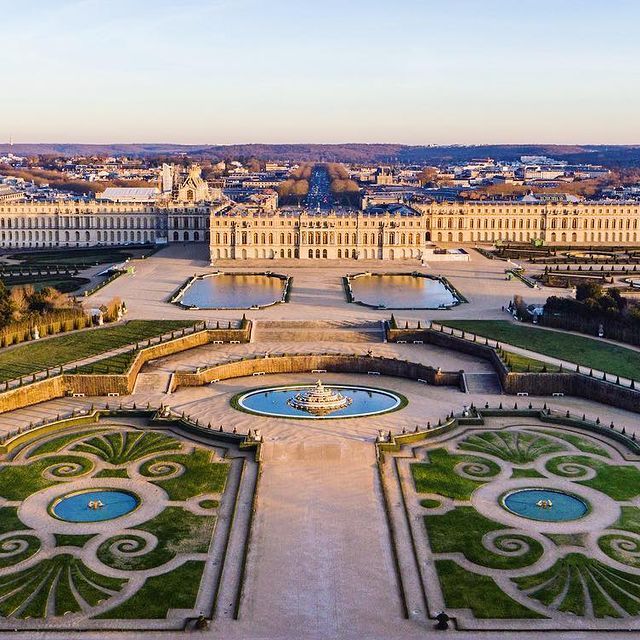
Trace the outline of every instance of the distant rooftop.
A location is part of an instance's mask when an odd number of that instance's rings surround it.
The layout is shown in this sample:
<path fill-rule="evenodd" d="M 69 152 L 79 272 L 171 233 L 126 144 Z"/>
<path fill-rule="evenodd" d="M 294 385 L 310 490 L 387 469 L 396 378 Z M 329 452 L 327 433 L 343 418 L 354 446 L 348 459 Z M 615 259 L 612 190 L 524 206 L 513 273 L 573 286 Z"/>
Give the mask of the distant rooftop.
<path fill-rule="evenodd" d="M 96 200 L 118 202 L 154 202 L 160 194 L 159 189 L 154 187 L 110 187 L 101 192 L 96 195 Z"/>

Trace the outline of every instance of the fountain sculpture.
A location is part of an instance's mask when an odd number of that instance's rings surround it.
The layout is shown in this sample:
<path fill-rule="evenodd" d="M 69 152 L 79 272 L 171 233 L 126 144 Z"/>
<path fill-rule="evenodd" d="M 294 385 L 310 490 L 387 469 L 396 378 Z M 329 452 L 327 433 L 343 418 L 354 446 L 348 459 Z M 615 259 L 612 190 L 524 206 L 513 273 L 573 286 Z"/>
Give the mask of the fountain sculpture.
<path fill-rule="evenodd" d="M 352 401 L 352 399 L 325 387 L 319 379 L 315 386 L 310 389 L 297 394 L 286 402 L 293 408 L 305 411 L 314 415 L 325 415 L 350 405 Z"/>

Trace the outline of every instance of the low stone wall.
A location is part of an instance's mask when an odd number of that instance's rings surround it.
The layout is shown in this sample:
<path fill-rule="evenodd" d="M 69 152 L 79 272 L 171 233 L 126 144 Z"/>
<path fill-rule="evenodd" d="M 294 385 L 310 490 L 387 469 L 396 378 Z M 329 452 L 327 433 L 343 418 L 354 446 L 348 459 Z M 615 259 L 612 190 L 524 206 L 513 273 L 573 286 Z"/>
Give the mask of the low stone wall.
<path fill-rule="evenodd" d="M 229 342 L 235 340 L 242 342 L 249 342 L 252 322 L 246 321 L 243 327 L 238 329 L 208 329 L 196 332 L 141 349 L 126 374 L 78 374 L 66 373 L 0 393 L 0 413 L 14 410 L 67 395 L 80 394 L 87 396 L 106 396 L 111 393 L 127 395 L 132 392 L 139 372 L 146 362 L 217 341 Z"/>
<path fill-rule="evenodd" d="M 493 348 L 478 342 L 474 342 L 442 332 L 429 329 L 387 329 L 387 338 L 389 342 L 407 341 L 412 342 L 416 340 L 475 356 L 490 361 L 500 379 L 505 393 L 513 395 L 521 393 L 538 396 L 551 396 L 556 393 L 581 397 L 627 410 L 640 413 L 640 391 L 575 372 L 557 373 L 514 373 L 509 371 Z"/>
<path fill-rule="evenodd" d="M 430 329 L 417 329 L 387 329 L 387 342 L 394 342 L 405 341 L 409 343 L 417 341 L 456 351 L 487 360 L 491 363 L 501 379 L 508 374 L 508 369 L 496 352 L 494 348 L 479 342 L 471 342 L 462 338 Z"/>
<path fill-rule="evenodd" d="M 307 373 L 324 371 L 338 373 L 349 373 L 366 374 L 376 372 L 381 375 L 398 377 L 423 381 L 429 384 L 461 387 L 461 372 L 443 372 L 422 364 L 382 357 L 336 354 L 309 354 L 307 355 L 288 355 L 247 359 L 230 362 L 214 366 L 195 373 L 178 371 L 173 375 L 172 391 L 181 386 L 200 386 L 214 381 L 255 375 L 285 373 Z"/>
<path fill-rule="evenodd" d="M 505 392 L 509 394 L 525 393 L 538 396 L 547 396 L 558 393 L 580 397 L 634 412 L 640 413 L 640 392 L 636 390 L 582 374 L 572 373 L 507 373 L 502 382 Z"/>
<path fill-rule="evenodd" d="M 64 396 L 65 390 L 63 376 L 55 376 L 26 385 L 8 390 L 0 394 L 0 413 L 2 413 Z"/>

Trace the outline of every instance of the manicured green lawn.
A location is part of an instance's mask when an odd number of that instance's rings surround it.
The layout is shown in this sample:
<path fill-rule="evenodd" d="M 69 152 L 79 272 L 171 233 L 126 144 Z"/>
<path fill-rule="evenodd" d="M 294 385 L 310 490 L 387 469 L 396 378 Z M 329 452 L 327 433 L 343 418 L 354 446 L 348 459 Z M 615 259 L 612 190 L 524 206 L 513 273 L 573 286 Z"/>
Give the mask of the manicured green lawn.
<path fill-rule="evenodd" d="M 523 324 L 518 324 L 507 321 L 477 320 L 445 320 L 442 324 L 493 339 L 501 343 L 527 349 L 563 360 L 623 377 L 634 379 L 640 378 L 640 352 L 586 337 L 554 330 L 546 330 Z"/>
<path fill-rule="evenodd" d="M 640 535 L 640 507 L 633 507 L 623 506 L 621 509 L 621 515 L 617 522 L 612 525 L 612 528 L 626 530 Z"/>
<path fill-rule="evenodd" d="M 467 571 L 451 560 L 436 560 L 436 566 L 446 606 L 450 608 L 470 609 L 476 618 L 517 619 L 528 618 L 544 618 L 541 615 L 524 607 L 504 593 L 492 578 Z"/>
<path fill-rule="evenodd" d="M 535 469 L 529 468 L 521 468 L 513 467 L 512 472 L 511 479 L 526 478 L 544 478 L 545 476 L 540 473 Z"/>
<path fill-rule="evenodd" d="M 75 291 L 84 285 L 88 284 L 90 280 L 86 278 L 74 277 L 67 277 L 51 275 L 33 276 L 26 276 L 0 277 L 8 288 L 19 286 L 31 285 L 38 291 L 46 287 L 53 287 L 64 293 L 69 293 Z"/>
<path fill-rule="evenodd" d="M 129 478 L 128 472 L 126 468 L 118 468 L 114 469 L 103 469 L 96 473 L 94 477 L 99 478 Z"/>
<path fill-rule="evenodd" d="M 53 477 L 64 479 L 76 478 L 88 474 L 93 468 L 93 462 L 86 457 L 68 455 L 63 456 L 52 456 L 37 460 L 26 465 L 5 465 L 0 468 L 0 495 L 8 500 L 24 500 L 33 493 L 58 483 L 57 480 L 45 478 L 42 474 L 46 468 Z M 70 472 L 66 469 L 73 467 L 74 471 Z"/>
<path fill-rule="evenodd" d="M 163 455 L 142 464 L 140 468 L 140 473 L 145 476 L 152 482 L 163 488 L 168 493 L 170 500 L 187 500 L 196 496 L 208 493 L 221 493 L 224 489 L 229 468 L 229 463 L 211 462 L 210 452 L 199 449 L 190 454 Z M 163 462 L 174 462 L 184 467 L 184 472 L 179 476 L 162 480 L 161 476 L 155 474 L 151 469 L 153 465 Z"/>
<path fill-rule="evenodd" d="M 80 559 L 68 554 L 62 554 L 41 560 L 39 563 L 20 572 L 0 576 L 0 591 L 5 596 L 0 604 L 0 615 L 5 616 L 13 615 L 19 618 L 44 618 L 51 613 L 51 604 L 55 615 L 59 616 L 70 613 L 82 611 L 81 600 L 93 606 L 109 598 L 123 587 L 127 580 L 97 574 L 87 567 Z"/>
<path fill-rule="evenodd" d="M 194 607 L 200 586 L 205 562 L 193 561 L 187 561 L 172 571 L 156 576 L 148 578 L 140 590 L 122 604 L 95 617 L 103 619 L 142 619 L 165 618 L 169 609 L 180 608 L 190 609 Z"/>
<path fill-rule="evenodd" d="M 134 320 L 115 326 L 81 331 L 26 344 L 13 348 L 0 351 L 0 382 L 28 375 L 49 368 L 54 368 L 62 364 L 89 357 L 173 331 L 192 326 L 198 321 L 193 320 L 177 321 L 149 320 Z"/>
<path fill-rule="evenodd" d="M 96 535 L 94 534 L 54 534 L 56 546 L 73 546 L 81 548 L 91 539 Z"/>
<path fill-rule="evenodd" d="M 128 258 L 140 256 L 151 253 L 152 249 L 142 250 L 125 250 L 118 248 L 89 248 L 89 249 L 38 251 L 13 254 L 12 258 L 19 260 L 26 265 L 34 265 L 47 264 L 62 265 L 66 264 L 73 265 L 84 265 L 88 266 L 102 263 L 117 262 L 122 262 Z"/>
<path fill-rule="evenodd" d="M 615 500 L 626 501 L 640 495 L 640 470 L 635 466 L 610 464 L 591 457 L 574 455 L 575 456 L 560 456 L 550 459 L 546 465 L 546 469 L 554 474 L 568 478 L 602 492 L 608 495 Z M 560 470 L 560 465 L 570 465 L 573 464 L 591 468 L 596 471 L 596 476 L 589 480 L 580 479 L 586 474 L 577 468 L 575 473 L 565 470 Z"/>
<path fill-rule="evenodd" d="M 581 616 L 589 613 L 590 604 L 595 618 L 614 617 L 621 617 L 619 611 L 611 604 L 614 602 L 631 615 L 637 615 L 640 611 L 640 603 L 637 599 L 640 588 L 640 576 L 630 574 L 607 566 L 595 559 L 587 557 L 579 553 L 571 553 L 556 562 L 552 567 L 540 573 L 512 579 L 519 588 L 527 591 L 529 596 L 546 605 L 554 604 L 560 612 L 566 612 Z"/>
<path fill-rule="evenodd" d="M 540 431 L 564 440 L 571 444 L 581 451 L 598 455 L 608 458 L 611 457 L 608 451 L 606 450 L 590 438 L 566 433 L 562 433 L 558 431 L 540 430 Z"/>
<path fill-rule="evenodd" d="M 139 351 L 129 351 L 102 359 L 89 364 L 78 367 L 77 373 L 82 374 L 123 374 L 127 372 L 131 366 L 138 352 Z"/>
<path fill-rule="evenodd" d="M 230 464 L 213 458 L 213 451 L 196 446 L 185 454 L 181 440 L 162 431 L 125 429 L 115 426 L 53 434 L 36 442 L 34 452 L 37 457 L 8 464 L 0 461 L 0 500 L 22 501 L 34 493 L 55 485 L 59 496 L 67 492 L 68 481 L 80 478 L 131 478 L 137 484 L 152 482 L 165 489 L 171 500 L 182 501 L 195 497 L 201 507 L 212 510 L 200 516 L 175 503 L 166 507 L 150 519 L 126 530 L 115 530 L 108 539 L 101 540 L 95 553 L 98 559 L 109 567 L 127 572 L 127 578 L 116 578 L 95 573 L 71 549 L 84 549 L 93 536 L 80 522 L 76 531 L 66 534 L 55 534 L 56 551 L 42 550 L 41 540 L 20 521 L 17 506 L 0 507 L 0 536 L 11 534 L 25 545 L 18 552 L 0 555 L 0 616 L 14 616 L 18 618 L 42 618 L 80 612 L 87 605 L 94 607 L 116 595 L 136 572 L 152 569 L 156 571 L 129 600 L 98 616 L 102 618 L 164 618 L 169 609 L 194 608 L 199 590 L 204 564 L 200 560 L 209 553 L 218 515 L 215 510 L 220 504 L 216 494 L 223 494 Z M 106 463 L 107 467 L 95 472 L 94 457 Z M 184 563 L 167 571 L 166 564 L 178 559 Z M 25 570 L 20 569 L 32 556 L 35 561 Z M 136 475 L 140 460 L 143 480 Z M 145 531 L 151 534 L 151 544 L 143 537 Z M 197 559 L 184 561 L 191 554 L 198 554 Z M 178 472 L 175 478 L 167 477 Z"/>
<path fill-rule="evenodd" d="M 157 567 L 170 561 L 179 553 L 207 553 L 210 543 L 215 520 L 214 516 L 195 515 L 179 507 L 168 507 L 154 518 L 136 527 L 138 529 L 150 532 L 157 538 L 158 543 L 151 551 L 138 556 L 119 555 L 112 552 L 111 547 L 121 542 L 138 541 L 141 549 L 145 547 L 144 539 L 134 533 L 129 533 L 109 538 L 98 548 L 97 556 L 103 563 L 116 569 L 137 571 Z"/>
<path fill-rule="evenodd" d="M 541 557 L 543 550 L 542 545 L 535 539 L 509 531 L 504 525 L 484 517 L 472 507 L 457 507 L 442 515 L 425 515 L 424 520 L 433 553 L 461 553 L 470 561 L 479 565 L 497 569 L 513 569 L 531 565 Z M 529 549 L 520 555 L 507 556 L 492 552 L 482 544 L 483 537 L 488 533 L 502 529 L 502 535 L 496 539 L 496 546 L 500 547 L 500 541 L 520 541 L 523 546 Z"/>
<path fill-rule="evenodd" d="M 429 452 L 429 463 L 415 463 L 410 466 L 417 493 L 434 493 L 454 499 L 466 500 L 477 487 L 499 473 L 499 466 L 487 459 L 466 455 L 452 455 L 443 449 L 437 449 Z M 463 469 L 472 475 L 477 477 L 477 481 L 460 475 L 453 469 L 460 464 L 464 464 Z"/>
<path fill-rule="evenodd" d="M 477 453 L 488 454 L 516 464 L 526 464 L 535 460 L 540 456 L 565 450 L 566 446 L 537 433 L 532 433 L 516 430 L 506 431 L 488 431 L 473 433 L 468 436 L 457 445 L 460 449 Z"/>
<path fill-rule="evenodd" d="M 99 428 L 90 430 L 76 432 L 52 438 L 49 436 L 45 438 L 43 442 L 31 451 L 26 457 L 31 458 L 40 455 L 51 453 L 55 453 L 61 450 L 66 446 L 74 441 L 79 440 L 89 435 L 99 434 L 101 430 Z"/>
<path fill-rule="evenodd" d="M 554 373 L 559 371 L 559 367 L 525 356 L 506 351 L 503 353 L 503 358 L 507 363 L 511 371 L 516 373 L 535 372 L 533 373 L 543 372 Z"/>

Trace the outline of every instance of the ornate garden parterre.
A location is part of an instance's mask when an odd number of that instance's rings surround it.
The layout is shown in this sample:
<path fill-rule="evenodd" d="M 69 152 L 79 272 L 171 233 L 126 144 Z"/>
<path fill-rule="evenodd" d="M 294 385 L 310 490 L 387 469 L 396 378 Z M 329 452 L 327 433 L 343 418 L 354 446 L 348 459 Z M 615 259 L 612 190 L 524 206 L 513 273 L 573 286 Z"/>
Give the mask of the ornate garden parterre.
<path fill-rule="evenodd" d="M 133 621 L 171 618 L 173 608 L 208 613 L 213 604 L 200 596 L 204 576 L 213 577 L 212 566 L 221 564 L 223 559 L 214 557 L 212 543 L 231 465 L 225 457 L 226 449 L 191 441 L 168 431 L 150 430 L 134 425 L 100 423 L 94 428 L 86 427 L 39 439 L 0 464 L 0 627 L 29 628 L 32 620 L 47 617 L 53 626 L 97 628 L 116 618 L 125 628 Z M 141 502 L 135 510 L 112 520 L 78 523 L 61 520 L 50 514 L 50 504 L 59 497 L 87 488 L 107 488 L 131 491 Z"/>
<path fill-rule="evenodd" d="M 430 616 L 442 610 L 455 617 L 458 628 L 476 629 L 539 628 L 543 629 L 584 628 L 640 629 L 640 461 L 624 448 L 605 437 L 571 428 L 551 427 L 531 419 L 525 424 L 514 424 L 506 418 L 494 418 L 480 426 L 464 427 L 414 446 L 409 457 L 406 450 L 392 458 L 403 493 L 419 564 Z M 507 492 L 524 487 L 559 490 L 578 497 L 590 507 L 584 517 L 564 522 L 538 521 L 522 517 L 503 508 L 500 501 Z"/>

